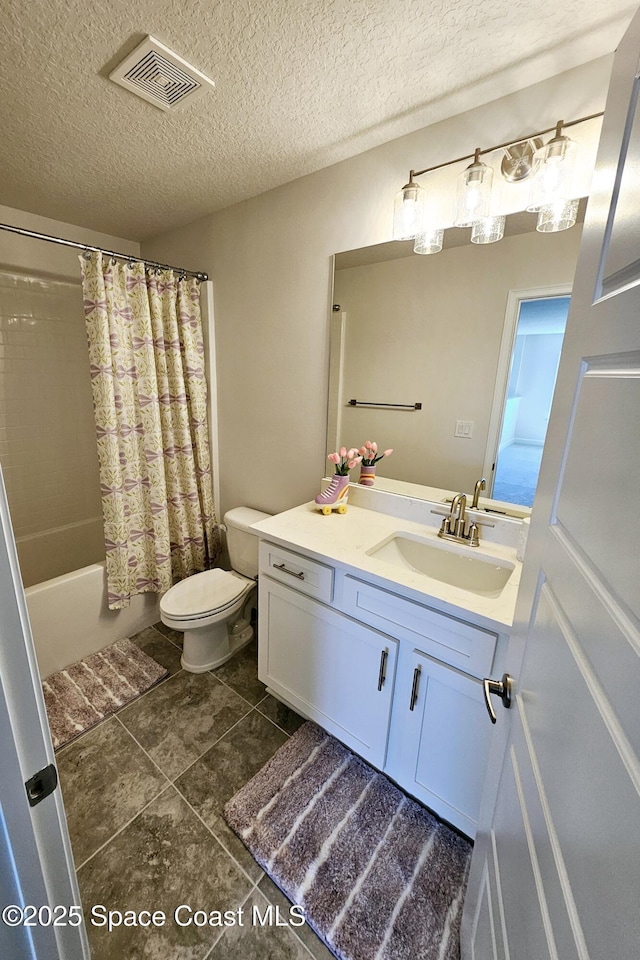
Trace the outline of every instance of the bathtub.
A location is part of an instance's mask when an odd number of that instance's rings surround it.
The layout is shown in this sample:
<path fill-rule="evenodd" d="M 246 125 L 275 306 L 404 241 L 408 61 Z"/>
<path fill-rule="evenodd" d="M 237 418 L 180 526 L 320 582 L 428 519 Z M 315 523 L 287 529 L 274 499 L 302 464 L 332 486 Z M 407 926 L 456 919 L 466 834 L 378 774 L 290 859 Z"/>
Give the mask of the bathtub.
<path fill-rule="evenodd" d="M 159 620 L 159 595 L 150 593 L 134 596 L 129 607 L 123 610 L 111 611 L 107 606 L 106 571 L 104 563 L 94 563 L 82 568 L 26 588 L 25 594 L 40 673 L 43 678 L 99 650 L 120 638 L 130 636 Z"/>
<path fill-rule="evenodd" d="M 24 587 L 29 587 L 69 573 L 94 563 L 102 562 L 105 555 L 103 525 L 101 515 L 83 520 L 16 537 L 16 545 Z"/>

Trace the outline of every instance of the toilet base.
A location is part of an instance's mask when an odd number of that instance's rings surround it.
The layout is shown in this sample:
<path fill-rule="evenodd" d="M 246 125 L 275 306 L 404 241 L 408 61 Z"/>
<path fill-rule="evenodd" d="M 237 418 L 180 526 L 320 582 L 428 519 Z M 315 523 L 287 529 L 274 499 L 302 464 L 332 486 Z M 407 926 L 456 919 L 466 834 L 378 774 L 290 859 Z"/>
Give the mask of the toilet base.
<path fill-rule="evenodd" d="M 225 621 L 184 631 L 184 640 L 180 662 L 181 667 L 189 673 L 204 673 L 222 665 L 253 639 L 253 628 L 247 620 L 239 620 L 228 628 Z"/>
<path fill-rule="evenodd" d="M 199 673 L 206 672 L 222 665 L 249 643 L 253 639 L 254 631 L 247 621 L 240 621 L 233 626 L 230 633 L 225 622 L 188 630 L 184 632 L 183 653 L 181 659 L 181 666 L 186 672 Z"/>

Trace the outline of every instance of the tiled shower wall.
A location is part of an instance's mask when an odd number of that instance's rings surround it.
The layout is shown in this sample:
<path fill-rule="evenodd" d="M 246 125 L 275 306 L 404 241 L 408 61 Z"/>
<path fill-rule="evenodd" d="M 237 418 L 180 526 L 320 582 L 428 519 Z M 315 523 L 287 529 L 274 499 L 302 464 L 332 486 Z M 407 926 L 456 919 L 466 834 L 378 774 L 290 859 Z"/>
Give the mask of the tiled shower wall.
<path fill-rule="evenodd" d="M 85 328 L 80 284 L 0 271 L 0 456 L 25 587 L 104 559 L 101 528 L 101 501 Z"/>

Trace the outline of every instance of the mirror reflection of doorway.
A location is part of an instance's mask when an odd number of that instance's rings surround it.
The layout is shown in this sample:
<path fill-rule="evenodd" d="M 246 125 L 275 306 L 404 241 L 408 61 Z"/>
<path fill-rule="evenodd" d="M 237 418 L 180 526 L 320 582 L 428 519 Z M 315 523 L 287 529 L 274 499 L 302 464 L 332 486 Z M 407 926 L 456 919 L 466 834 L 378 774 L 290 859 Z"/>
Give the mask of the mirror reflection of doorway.
<path fill-rule="evenodd" d="M 533 504 L 549 417 L 570 301 L 570 296 L 553 296 L 520 301 L 517 326 L 511 358 L 510 371 L 503 412 L 501 432 L 494 472 L 493 498 L 526 506 Z"/>

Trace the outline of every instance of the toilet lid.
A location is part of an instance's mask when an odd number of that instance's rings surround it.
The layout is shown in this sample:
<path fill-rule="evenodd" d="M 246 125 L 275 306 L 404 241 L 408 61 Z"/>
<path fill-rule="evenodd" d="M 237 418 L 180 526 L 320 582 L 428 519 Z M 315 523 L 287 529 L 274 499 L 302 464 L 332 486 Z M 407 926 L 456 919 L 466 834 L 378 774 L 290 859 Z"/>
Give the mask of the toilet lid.
<path fill-rule="evenodd" d="M 172 587 L 161 599 L 160 608 L 163 613 L 175 618 L 193 618 L 205 614 L 233 603 L 247 588 L 250 582 L 227 571 L 217 568 L 190 576 Z"/>

